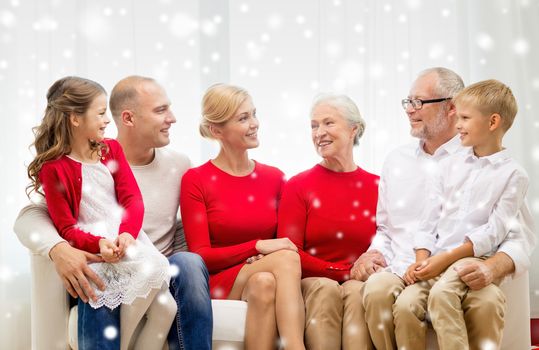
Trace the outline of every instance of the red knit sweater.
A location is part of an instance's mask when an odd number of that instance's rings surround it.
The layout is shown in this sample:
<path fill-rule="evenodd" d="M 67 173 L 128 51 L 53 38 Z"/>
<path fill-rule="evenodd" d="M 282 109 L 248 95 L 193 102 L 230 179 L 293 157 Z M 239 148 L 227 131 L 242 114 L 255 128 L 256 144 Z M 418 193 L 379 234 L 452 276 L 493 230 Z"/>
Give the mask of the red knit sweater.
<path fill-rule="evenodd" d="M 75 161 L 64 155 L 61 158 L 44 163 L 38 177 L 42 184 L 50 216 L 60 235 L 76 248 L 93 253 L 99 253 L 99 240 L 103 237 L 97 232 L 88 233 L 77 227 L 82 188 L 82 176 L 81 163 Z M 116 196 L 119 204 L 123 207 L 124 213 L 118 233 L 128 232 L 136 239 L 141 228 L 144 212 L 144 207 L 141 193 L 120 145 L 116 140 L 106 139 L 103 141 L 108 145 L 109 151 L 100 159 L 110 170 L 115 183 Z"/>
<path fill-rule="evenodd" d="M 246 259 L 258 253 L 255 247 L 257 240 L 275 238 L 277 223 L 277 206 L 284 180 L 284 175 L 279 169 L 256 162 L 254 171 L 250 175 L 238 177 L 224 172 L 208 161 L 200 167 L 189 169 L 182 178 L 180 205 L 186 240 L 189 250 L 201 255 L 210 273 L 210 287 L 212 298 L 220 299 L 227 298 L 236 278 Z"/>
<path fill-rule="evenodd" d="M 378 177 L 359 168 L 352 172 L 341 173 L 332 171 L 320 165 L 316 166 L 293 177 L 285 185 L 279 208 L 279 216 L 278 237 L 289 237 L 298 247 L 301 259 L 303 277 L 326 277 L 341 282 L 348 280 L 351 266 L 360 255 L 367 250 L 376 231 L 375 217 L 378 193 Z"/>

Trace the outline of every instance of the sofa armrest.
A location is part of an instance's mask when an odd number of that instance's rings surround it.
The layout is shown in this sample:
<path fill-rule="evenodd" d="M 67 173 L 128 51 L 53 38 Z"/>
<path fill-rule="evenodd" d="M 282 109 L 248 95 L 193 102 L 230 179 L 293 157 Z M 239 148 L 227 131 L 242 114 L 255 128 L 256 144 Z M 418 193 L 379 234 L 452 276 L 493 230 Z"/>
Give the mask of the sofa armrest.
<path fill-rule="evenodd" d="M 30 254 L 31 272 L 31 321 L 32 349 L 36 350 L 65 349 L 69 349 L 68 340 L 68 330 L 69 302 L 68 295 L 51 261 L 42 255 Z"/>
<path fill-rule="evenodd" d="M 530 309 L 529 286 L 529 273 L 527 272 L 514 279 L 511 279 L 502 284 L 501 288 L 506 297 L 506 311 L 504 319 L 504 329 L 501 349 L 529 349 L 531 344 L 530 323 Z"/>

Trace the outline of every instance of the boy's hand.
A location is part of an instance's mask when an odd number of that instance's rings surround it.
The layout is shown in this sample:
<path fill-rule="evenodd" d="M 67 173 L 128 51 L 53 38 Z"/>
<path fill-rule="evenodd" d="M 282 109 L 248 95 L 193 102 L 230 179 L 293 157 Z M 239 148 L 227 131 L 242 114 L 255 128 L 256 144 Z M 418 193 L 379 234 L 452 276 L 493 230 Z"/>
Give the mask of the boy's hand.
<path fill-rule="evenodd" d="M 409 285 L 413 284 L 418 281 L 418 279 L 415 274 L 417 268 L 424 262 L 422 261 L 418 262 L 416 262 L 410 265 L 407 269 L 403 277 L 404 280 L 407 285 Z"/>
<path fill-rule="evenodd" d="M 127 248 L 131 245 L 135 243 L 135 241 L 134 237 L 130 234 L 126 232 L 124 232 L 119 235 L 115 241 L 115 243 L 117 246 L 119 250 L 119 257 L 120 259 L 124 257 L 126 253 Z"/>
<path fill-rule="evenodd" d="M 114 243 L 107 239 L 101 239 L 99 242 L 100 251 L 101 255 L 105 262 L 110 263 L 115 263 L 119 261 L 119 249 Z"/>
<path fill-rule="evenodd" d="M 425 281 L 433 278 L 439 275 L 446 270 L 451 263 L 451 261 L 448 261 L 447 253 L 441 253 L 441 254 L 430 257 L 425 260 L 416 268 L 415 272 L 415 276 L 420 280 Z"/>

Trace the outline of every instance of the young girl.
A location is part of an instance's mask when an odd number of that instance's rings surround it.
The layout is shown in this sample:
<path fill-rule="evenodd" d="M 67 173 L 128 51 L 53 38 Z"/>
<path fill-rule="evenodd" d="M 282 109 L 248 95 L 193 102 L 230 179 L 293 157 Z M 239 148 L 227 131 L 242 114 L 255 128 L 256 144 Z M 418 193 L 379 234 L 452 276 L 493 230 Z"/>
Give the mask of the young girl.
<path fill-rule="evenodd" d="M 47 94 L 47 105 L 42 123 L 34 129 L 36 156 L 27 169 L 31 181 L 28 192 L 43 190 L 51 218 L 61 236 L 76 248 L 96 254 L 100 253 L 105 262 L 90 265 L 107 286 L 102 292 L 96 288 L 97 299 L 88 301 L 93 308 L 107 307 L 112 310 L 122 304 L 121 313 L 124 320 L 129 319 L 129 326 L 121 328 L 121 348 L 128 348 L 133 331 L 144 313 L 149 317 L 134 348 L 157 349 L 162 348 L 176 312 L 176 304 L 168 289 L 169 278 L 168 269 L 168 260 L 158 252 L 141 228 L 144 211 L 142 196 L 118 141 L 104 138 L 104 131 L 110 121 L 106 115 L 107 100 L 105 91 L 98 83 L 78 77 L 67 77 L 54 82 Z"/>

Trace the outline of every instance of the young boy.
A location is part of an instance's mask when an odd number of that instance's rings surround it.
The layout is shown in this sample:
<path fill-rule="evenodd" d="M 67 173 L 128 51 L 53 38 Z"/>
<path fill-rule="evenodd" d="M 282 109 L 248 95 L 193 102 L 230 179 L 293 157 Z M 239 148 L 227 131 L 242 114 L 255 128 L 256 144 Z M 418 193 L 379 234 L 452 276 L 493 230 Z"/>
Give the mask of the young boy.
<path fill-rule="evenodd" d="M 525 171 L 513 160 L 502 146 L 503 137 L 512 124 L 517 112 L 516 101 L 509 87 L 496 80 L 487 80 L 469 86 L 460 92 L 453 100 L 458 118 L 456 126 L 463 146 L 470 146 L 469 151 L 457 153 L 439 163 L 439 172 L 434 179 L 429 203 L 418 232 L 414 239 L 416 262 L 407 269 L 403 279 L 410 285 L 405 289 L 417 289 L 417 303 L 427 303 L 428 311 L 441 349 L 468 349 L 468 339 L 461 301 L 468 291 L 466 284 L 460 280 L 457 272 L 462 259 L 482 259 L 495 253 L 499 245 L 510 231 L 518 231 L 523 227 L 531 225 L 531 217 L 525 202 L 528 185 L 528 177 Z M 484 340 L 487 347 L 499 348 L 501 340 L 505 305 L 503 295 L 496 285 L 492 284 L 484 288 L 485 302 L 496 300 L 494 307 L 500 310 L 501 318 L 496 319 L 465 320 L 469 322 L 488 322 L 493 330 L 491 336 Z"/>

